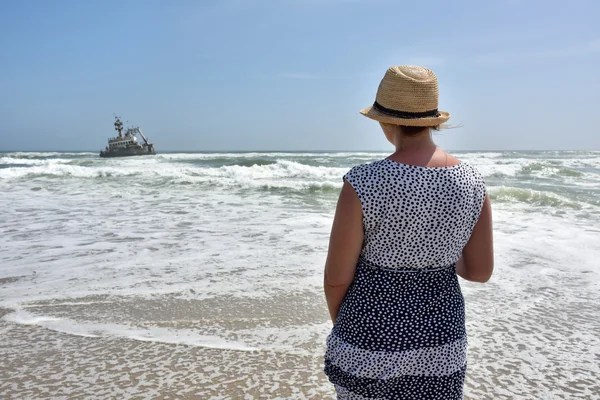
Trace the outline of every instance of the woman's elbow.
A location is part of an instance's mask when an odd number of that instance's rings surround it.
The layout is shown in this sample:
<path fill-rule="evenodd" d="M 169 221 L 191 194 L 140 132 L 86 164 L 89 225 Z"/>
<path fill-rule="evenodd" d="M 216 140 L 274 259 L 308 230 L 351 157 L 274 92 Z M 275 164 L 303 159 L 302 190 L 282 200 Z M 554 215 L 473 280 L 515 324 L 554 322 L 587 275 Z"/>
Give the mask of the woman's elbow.
<path fill-rule="evenodd" d="M 493 273 L 493 263 L 484 266 L 480 265 L 478 269 L 473 269 L 469 271 L 467 279 L 471 281 L 481 283 L 485 283 L 489 281 Z"/>
<path fill-rule="evenodd" d="M 486 274 L 477 274 L 473 276 L 470 276 L 469 279 L 471 281 L 479 283 L 485 283 L 489 281 L 492 275 L 491 271 L 490 273 Z"/>
<path fill-rule="evenodd" d="M 324 285 L 327 289 L 327 287 L 332 288 L 349 286 L 352 282 L 354 276 L 349 276 L 346 274 L 330 274 L 325 271 L 324 278 Z"/>

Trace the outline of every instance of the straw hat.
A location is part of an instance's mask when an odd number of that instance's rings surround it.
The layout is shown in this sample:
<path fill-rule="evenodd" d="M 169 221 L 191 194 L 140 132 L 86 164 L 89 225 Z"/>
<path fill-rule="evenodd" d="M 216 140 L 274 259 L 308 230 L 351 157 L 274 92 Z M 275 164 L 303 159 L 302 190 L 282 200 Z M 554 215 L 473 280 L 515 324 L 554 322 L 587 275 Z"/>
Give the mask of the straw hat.
<path fill-rule="evenodd" d="M 365 116 L 378 121 L 397 125 L 430 127 L 439 125 L 447 121 L 450 117 L 449 112 L 438 111 L 438 83 L 436 75 L 429 69 L 417 66 L 393 66 L 388 69 L 379 86 L 374 105 L 359 111 Z"/>

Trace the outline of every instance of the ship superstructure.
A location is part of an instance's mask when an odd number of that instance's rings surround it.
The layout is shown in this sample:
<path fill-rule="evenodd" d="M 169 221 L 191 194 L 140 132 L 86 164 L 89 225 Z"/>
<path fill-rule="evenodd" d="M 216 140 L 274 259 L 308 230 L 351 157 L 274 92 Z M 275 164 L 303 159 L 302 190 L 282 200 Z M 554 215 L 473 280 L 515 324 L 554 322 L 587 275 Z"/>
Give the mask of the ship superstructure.
<path fill-rule="evenodd" d="M 124 133 L 123 124 L 119 117 L 115 117 L 114 127 L 118 134 L 118 136 L 108 140 L 108 144 L 104 150 L 100 152 L 100 157 L 119 157 L 143 155 L 151 155 L 155 154 L 154 147 L 143 134 L 139 127 L 135 127 L 127 128 Z M 145 143 L 140 143 L 137 138 L 137 133 Z"/>

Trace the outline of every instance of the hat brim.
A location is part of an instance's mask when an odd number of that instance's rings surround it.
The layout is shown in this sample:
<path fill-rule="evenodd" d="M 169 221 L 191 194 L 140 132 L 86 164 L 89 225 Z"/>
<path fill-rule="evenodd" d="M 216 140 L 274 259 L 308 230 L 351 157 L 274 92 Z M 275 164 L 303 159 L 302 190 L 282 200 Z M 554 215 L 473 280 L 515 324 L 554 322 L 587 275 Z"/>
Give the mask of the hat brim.
<path fill-rule="evenodd" d="M 359 110 L 361 114 L 371 119 L 381 122 L 393 124 L 397 125 L 431 127 L 439 125 L 449 120 L 450 116 L 450 113 L 443 111 L 439 111 L 439 116 L 433 117 L 407 119 L 390 116 L 377 110 L 372 106 Z"/>

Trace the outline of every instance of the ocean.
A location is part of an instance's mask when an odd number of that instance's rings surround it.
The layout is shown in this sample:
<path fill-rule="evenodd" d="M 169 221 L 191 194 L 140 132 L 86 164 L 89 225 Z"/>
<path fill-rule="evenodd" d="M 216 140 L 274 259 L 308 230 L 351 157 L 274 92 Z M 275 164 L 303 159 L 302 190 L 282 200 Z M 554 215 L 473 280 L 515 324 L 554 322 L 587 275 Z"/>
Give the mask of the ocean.
<path fill-rule="evenodd" d="M 343 175 L 351 166 L 384 158 L 387 154 L 366 152 L 268 153 L 171 153 L 120 159 L 100 159 L 96 153 L 0 153 L 0 399 L 329 399 L 335 395 L 321 368 L 325 339 L 331 327 L 322 290 L 322 274 L 332 219 Z M 456 156 L 482 171 L 493 203 L 496 267 L 493 277 L 486 285 L 460 281 L 466 301 L 469 350 L 465 391 L 467 399 L 600 399 L 600 152 L 548 151 L 544 152 L 454 152 Z"/>

